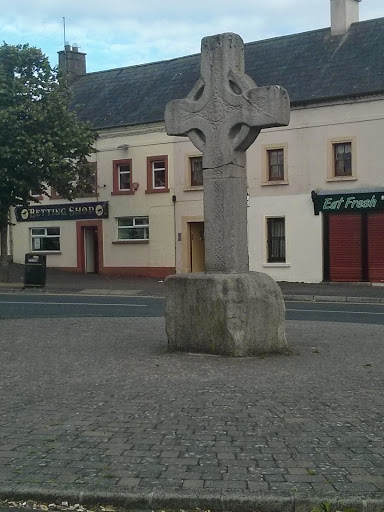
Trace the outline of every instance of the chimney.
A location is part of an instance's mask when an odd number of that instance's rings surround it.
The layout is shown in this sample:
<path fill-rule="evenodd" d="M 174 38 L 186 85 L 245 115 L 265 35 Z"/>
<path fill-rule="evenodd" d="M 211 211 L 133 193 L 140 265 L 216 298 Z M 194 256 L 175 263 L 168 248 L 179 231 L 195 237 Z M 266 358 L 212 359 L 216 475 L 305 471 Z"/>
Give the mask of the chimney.
<path fill-rule="evenodd" d="M 86 54 L 80 52 L 78 47 L 75 43 L 72 47 L 68 44 L 65 44 L 65 49 L 58 52 L 59 56 L 59 69 L 67 74 L 67 77 L 70 84 L 73 80 L 82 75 L 86 74 Z"/>
<path fill-rule="evenodd" d="M 362 0 L 330 0 L 331 8 L 331 36 L 346 34 L 351 24 L 359 21 L 359 3 Z"/>

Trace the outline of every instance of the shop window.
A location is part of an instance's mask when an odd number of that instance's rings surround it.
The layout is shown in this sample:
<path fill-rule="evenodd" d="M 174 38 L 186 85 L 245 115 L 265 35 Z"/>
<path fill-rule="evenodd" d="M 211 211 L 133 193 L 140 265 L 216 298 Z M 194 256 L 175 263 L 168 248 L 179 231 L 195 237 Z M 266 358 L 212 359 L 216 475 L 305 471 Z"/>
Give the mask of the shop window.
<path fill-rule="evenodd" d="M 31 234 L 31 245 L 32 251 L 37 252 L 56 252 L 60 251 L 60 227 L 46 227 L 38 228 L 31 228 L 30 232 Z"/>
<path fill-rule="evenodd" d="M 118 241 L 149 241 L 149 217 L 147 216 L 133 217 L 135 216 L 125 217 L 117 218 Z"/>
<path fill-rule="evenodd" d="M 275 218 L 267 218 L 267 263 L 286 263 L 285 236 L 285 217 L 277 217 Z"/>
<path fill-rule="evenodd" d="M 132 179 L 132 159 L 126 159 L 124 160 L 113 160 L 113 195 L 130 194 L 134 194 Z"/>
<path fill-rule="evenodd" d="M 189 185 L 192 187 L 199 187 L 203 186 L 203 175 L 202 160 L 202 156 L 197 156 L 195 157 L 189 157 Z"/>
<path fill-rule="evenodd" d="M 169 192 L 168 183 L 168 156 L 159 156 L 157 157 L 147 157 L 147 188 L 146 193 Z"/>
<path fill-rule="evenodd" d="M 263 185 L 275 185 L 288 184 L 287 161 L 287 144 L 281 145 L 272 145 L 264 146 L 264 160 Z"/>

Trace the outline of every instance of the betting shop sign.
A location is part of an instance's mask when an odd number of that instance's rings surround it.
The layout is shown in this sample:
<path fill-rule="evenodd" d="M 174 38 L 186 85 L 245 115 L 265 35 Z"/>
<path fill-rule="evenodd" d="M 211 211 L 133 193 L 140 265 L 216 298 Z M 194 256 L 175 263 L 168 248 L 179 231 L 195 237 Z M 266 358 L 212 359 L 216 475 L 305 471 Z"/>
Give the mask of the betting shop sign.
<path fill-rule="evenodd" d="M 69 203 L 66 204 L 46 205 L 20 206 L 15 208 L 15 214 L 18 222 L 38 221 L 59 220 L 97 219 L 108 218 L 108 201 L 103 202 Z"/>

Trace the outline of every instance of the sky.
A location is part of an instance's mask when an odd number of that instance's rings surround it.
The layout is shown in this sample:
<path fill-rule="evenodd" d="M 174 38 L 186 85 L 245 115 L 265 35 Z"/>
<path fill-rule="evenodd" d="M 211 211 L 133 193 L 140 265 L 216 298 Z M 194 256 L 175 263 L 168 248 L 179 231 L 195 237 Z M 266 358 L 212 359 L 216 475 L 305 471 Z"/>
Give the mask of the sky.
<path fill-rule="evenodd" d="M 322 28 L 330 26 L 330 0 L 133 0 L 107 0 L 102 2 L 95 0 L 0 0 L 0 44 L 26 44 L 39 48 L 49 59 L 51 66 L 56 66 L 58 62 L 57 51 L 62 50 L 65 42 L 78 46 L 80 51 L 87 54 L 87 72 L 92 72 L 174 58 L 200 52 L 201 39 L 206 36 L 226 32 L 236 32 L 247 42 Z M 361 20 L 384 17 L 384 0 L 363 0 L 359 3 Z"/>

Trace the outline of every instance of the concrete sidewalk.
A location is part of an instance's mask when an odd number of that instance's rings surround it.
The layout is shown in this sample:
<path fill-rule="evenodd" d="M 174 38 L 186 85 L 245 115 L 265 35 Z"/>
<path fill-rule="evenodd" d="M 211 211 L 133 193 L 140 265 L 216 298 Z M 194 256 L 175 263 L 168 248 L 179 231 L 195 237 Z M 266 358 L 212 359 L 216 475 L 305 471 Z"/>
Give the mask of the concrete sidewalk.
<path fill-rule="evenodd" d="M 323 502 L 334 504 L 332 511 L 353 507 L 358 511 L 378 512 L 384 510 L 384 348 L 383 326 L 316 322 L 287 322 L 287 337 L 292 350 L 291 355 L 241 359 L 168 352 L 163 318 L 69 318 L 64 320 L 52 319 L 1 320 L 0 328 L 0 498 L 35 499 L 47 502 L 106 503 L 132 510 L 193 509 L 245 512 L 309 512 Z"/>
<path fill-rule="evenodd" d="M 139 295 L 164 296 L 164 281 L 160 279 L 143 277 L 117 277 L 95 274 L 80 274 L 48 268 L 45 288 L 26 288 L 24 291 L 56 293 L 77 293 L 95 295 Z M 280 282 L 279 284 L 286 300 L 325 301 L 337 301 L 384 303 L 384 286 L 367 283 L 298 283 Z M 24 289 L 24 266 L 12 264 L 9 269 L 8 282 L 0 282 L 0 291 L 19 291 Z"/>

